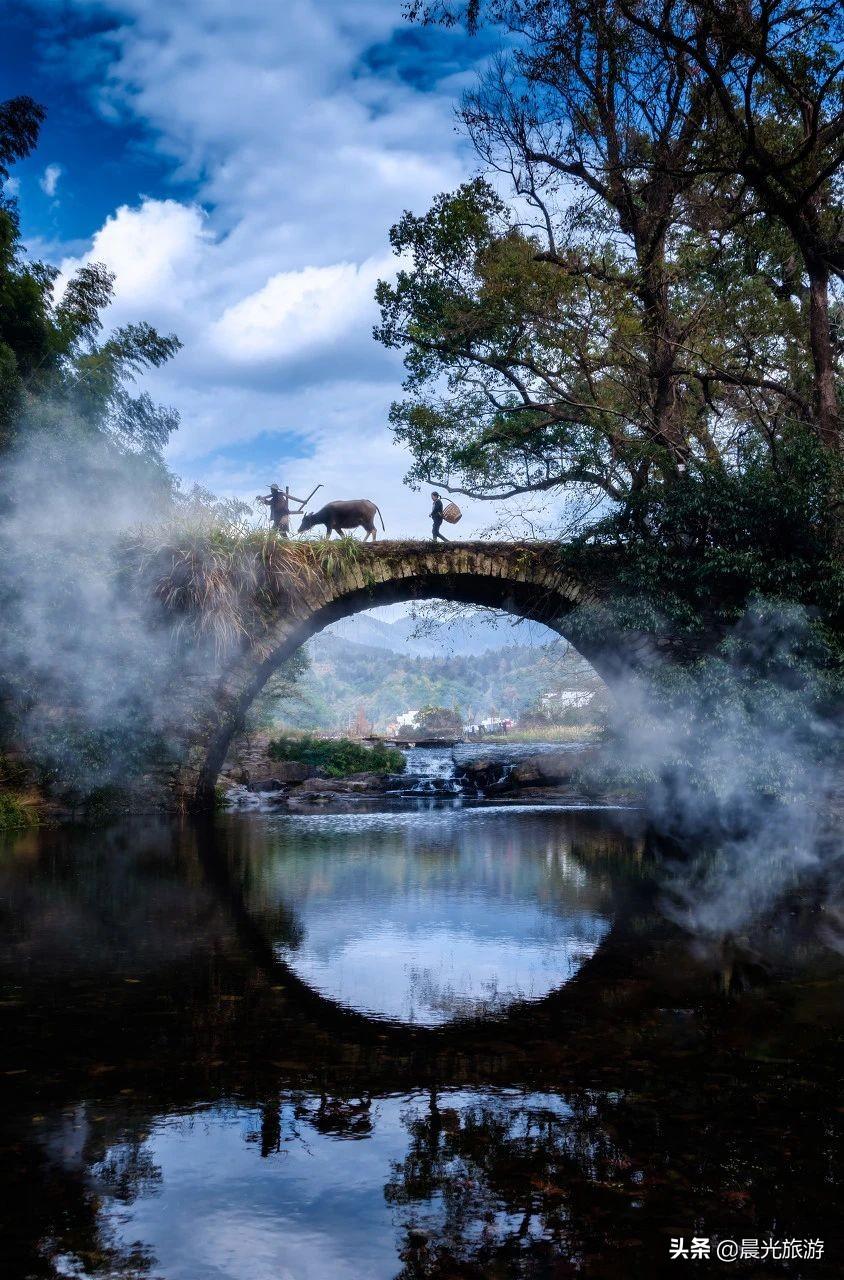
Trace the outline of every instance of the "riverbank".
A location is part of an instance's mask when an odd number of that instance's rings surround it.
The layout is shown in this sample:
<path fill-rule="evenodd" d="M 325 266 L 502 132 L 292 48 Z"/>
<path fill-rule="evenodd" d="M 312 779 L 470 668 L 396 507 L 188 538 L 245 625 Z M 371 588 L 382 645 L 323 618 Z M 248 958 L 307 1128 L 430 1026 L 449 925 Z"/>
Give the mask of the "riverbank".
<path fill-rule="evenodd" d="M 465 790 L 476 790 L 480 795 L 527 803 L 566 802 L 612 804 L 637 804 L 642 802 L 643 794 L 629 785 L 622 785 L 609 769 L 606 754 L 601 747 L 580 741 L 572 743 L 568 749 L 559 750 L 549 749 L 523 754 L 521 758 L 513 760 L 488 753 L 456 763 L 456 776 Z"/>
<path fill-rule="evenodd" d="M 405 752 L 406 764 L 401 774 L 365 769 L 341 778 L 327 776 L 326 771 L 305 761 L 273 759 L 268 742 L 253 740 L 242 745 L 225 764 L 219 788 L 221 803 L 226 808 L 306 812 L 312 811 L 343 812 L 379 801 L 392 804 L 400 800 L 431 799 L 532 803 L 607 804 L 637 804 L 642 797 L 609 777 L 600 747 L 583 741 L 573 741 L 567 746 L 512 741 L 487 745 L 482 754 L 475 754 L 472 746 L 409 749 Z"/>

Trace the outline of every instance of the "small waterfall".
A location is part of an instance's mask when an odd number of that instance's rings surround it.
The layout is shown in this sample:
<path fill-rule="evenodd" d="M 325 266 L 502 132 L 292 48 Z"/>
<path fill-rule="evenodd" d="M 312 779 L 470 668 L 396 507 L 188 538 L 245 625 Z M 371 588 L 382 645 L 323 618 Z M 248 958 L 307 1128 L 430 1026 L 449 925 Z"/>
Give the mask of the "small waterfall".
<path fill-rule="evenodd" d="M 457 796 L 463 794 L 463 787 L 455 776 L 455 764 L 451 747 L 417 748 L 407 750 L 407 764 L 405 774 L 396 776 L 396 791 L 406 795 L 429 796 Z"/>

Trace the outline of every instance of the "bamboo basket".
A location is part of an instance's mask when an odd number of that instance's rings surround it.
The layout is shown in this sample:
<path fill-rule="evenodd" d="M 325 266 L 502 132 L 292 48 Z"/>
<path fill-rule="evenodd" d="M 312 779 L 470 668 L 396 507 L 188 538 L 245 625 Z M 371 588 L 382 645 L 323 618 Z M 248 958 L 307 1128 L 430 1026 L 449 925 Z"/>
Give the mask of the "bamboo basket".
<path fill-rule="evenodd" d="M 452 500 L 443 506 L 443 519 L 450 524 L 456 524 L 462 517 L 462 513 L 457 505 Z"/>

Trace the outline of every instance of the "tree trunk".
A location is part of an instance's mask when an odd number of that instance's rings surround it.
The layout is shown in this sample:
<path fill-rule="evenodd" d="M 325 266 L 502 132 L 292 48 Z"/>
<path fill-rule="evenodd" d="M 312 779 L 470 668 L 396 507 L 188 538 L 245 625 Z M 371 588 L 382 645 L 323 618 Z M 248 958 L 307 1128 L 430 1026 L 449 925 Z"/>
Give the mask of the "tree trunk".
<path fill-rule="evenodd" d="M 825 263 L 810 259 L 807 263 L 810 285 L 810 341 L 814 370 L 814 404 L 816 428 L 821 444 L 833 454 L 841 450 L 841 440 L 829 317 L 829 271 Z M 831 550 L 838 559 L 844 558 L 844 522 L 841 518 L 844 495 L 841 491 L 840 470 L 834 469 L 828 499 L 828 531 Z"/>
<path fill-rule="evenodd" d="M 653 421 L 651 435 L 669 454 L 673 466 L 685 462 L 689 451 L 688 440 L 685 434 L 681 407 L 678 401 L 677 375 L 675 370 L 676 348 L 665 264 L 664 242 L 661 238 L 655 243 L 647 239 L 644 253 L 638 244 L 642 280 L 638 290 L 647 345 L 648 377 Z"/>
<path fill-rule="evenodd" d="M 810 340 L 814 370 L 814 401 L 817 431 L 821 441 L 826 448 L 837 451 L 841 448 L 841 444 L 829 315 L 829 271 L 825 264 L 809 261 L 808 268 L 810 287 Z"/>

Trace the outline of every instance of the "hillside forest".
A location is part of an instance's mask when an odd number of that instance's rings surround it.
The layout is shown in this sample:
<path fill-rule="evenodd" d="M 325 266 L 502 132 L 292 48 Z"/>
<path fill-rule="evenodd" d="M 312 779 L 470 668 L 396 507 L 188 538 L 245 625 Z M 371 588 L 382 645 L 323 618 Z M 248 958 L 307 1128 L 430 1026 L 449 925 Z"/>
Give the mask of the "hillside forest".
<path fill-rule="evenodd" d="M 293 681 L 272 682 L 253 712 L 253 726 L 264 728 L 282 727 L 330 732 L 347 732 L 362 724 L 382 733 L 401 716 L 431 706 L 455 708 L 464 724 L 488 718 L 548 719 L 548 708 L 557 705 L 559 692 L 594 692 L 602 699 L 604 687 L 592 668 L 564 641 L 541 646 L 509 645 L 479 653 L 429 657 L 410 652 L 395 652 L 358 643 L 326 631 L 307 645 L 307 660 Z"/>

